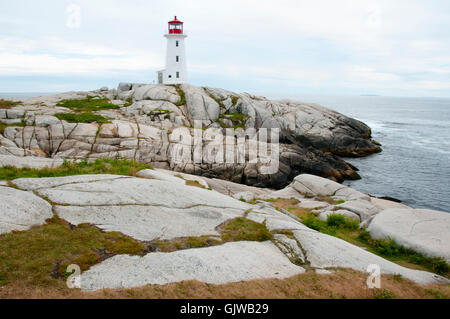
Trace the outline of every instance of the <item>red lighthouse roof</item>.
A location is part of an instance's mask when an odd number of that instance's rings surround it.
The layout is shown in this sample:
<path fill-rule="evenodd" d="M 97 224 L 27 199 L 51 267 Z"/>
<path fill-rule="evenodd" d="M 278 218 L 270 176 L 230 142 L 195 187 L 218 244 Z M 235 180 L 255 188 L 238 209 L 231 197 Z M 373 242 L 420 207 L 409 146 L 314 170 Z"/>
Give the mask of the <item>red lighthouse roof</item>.
<path fill-rule="evenodd" d="M 177 16 L 175 16 L 174 19 L 175 20 L 169 21 L 169 24 L 183 24 L 183 22 L 177 19 Z"/>
<path fill-rule="evenodd" d="M 169 34 L 183 34 L 183 22 L 177 19 L 177 16 L 175 16 L 174 20 L 168 22 L 169 32 Z"/>

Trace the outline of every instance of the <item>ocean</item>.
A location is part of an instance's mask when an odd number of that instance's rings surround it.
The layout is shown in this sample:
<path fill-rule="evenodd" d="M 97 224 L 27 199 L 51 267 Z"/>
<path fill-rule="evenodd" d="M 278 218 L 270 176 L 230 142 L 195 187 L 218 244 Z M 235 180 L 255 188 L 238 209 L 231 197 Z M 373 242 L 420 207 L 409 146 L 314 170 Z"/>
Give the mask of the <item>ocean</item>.
<path fill-rule="evenodd" d="M 416 208 L 426 208 L 450 212 L 450 99 L 444 98 L 420 98 L 369 96 L 323 96 L 306 95 L 283 97 L 306 102 L 317 103 L 364 122 L 372 128 L 372 138 L 382 144 L 382 152 L 362 158 L 348 158 L 344 159 L 358 168 L 362 179 L 354 181 L 344 181 L 345 184 L 362 192 L 377 196 L 388 196 L 401 200 L 404 204 Z M 268 96 L 268 98 L 282 98 L 279 96 Z"/>
<path fill-rule="evenodd" d="M 420 98 L 369 96 L 337 96 L 299 95 L 293 96 L 265 95 L 269 98 L 287 98 L 307 102 L 317 103 L 364 122 L 372 128 L 372 137 L 382 144 L 383 152 L 362 158 L 345 158 L 345 160 L 357 167 L 362 179 L 355 181 L 346 181 L 343 183 L 362 192 L 377 196 L 387 196 L 399 199 L 405 204 L 417 208 L 427 208 L 450 212 L 450 99 L 444 98 Z M 23 98 L 40 95 L 44 95 L 49 93 L 0 93 L 0 97 L 7 98 Z"/>

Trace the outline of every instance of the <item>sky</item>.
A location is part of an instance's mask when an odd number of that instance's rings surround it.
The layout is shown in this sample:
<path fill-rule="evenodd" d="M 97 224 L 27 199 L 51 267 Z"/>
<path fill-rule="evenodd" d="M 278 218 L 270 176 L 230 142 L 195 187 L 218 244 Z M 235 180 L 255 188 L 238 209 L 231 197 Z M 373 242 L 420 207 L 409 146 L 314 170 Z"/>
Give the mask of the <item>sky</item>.
<path fill-rule="evenodd" d="M 450 97 L 450 1 L 446 0 L 338 0 L 269 0 L 248 1 L 244 0 L 201 0 L 189 1 L 167 0 L 130 0 L 126 1 L 106 0 L 42 0 L 38 1 L 18 0 L 10 1 L 0 0 L 0 92 L 56 92 L 98 89 L 103 86 L 114 88 L 121 82 L 155 83 L 156 71 L 164 68 L 167 24 L 175 15 L 185 23 L 186 43 L 189 83 L 194 85 L 225 88 L 231 91 L 282 95 L 304 94 L 349 95 L 375 94 L 393 96 Z"/>

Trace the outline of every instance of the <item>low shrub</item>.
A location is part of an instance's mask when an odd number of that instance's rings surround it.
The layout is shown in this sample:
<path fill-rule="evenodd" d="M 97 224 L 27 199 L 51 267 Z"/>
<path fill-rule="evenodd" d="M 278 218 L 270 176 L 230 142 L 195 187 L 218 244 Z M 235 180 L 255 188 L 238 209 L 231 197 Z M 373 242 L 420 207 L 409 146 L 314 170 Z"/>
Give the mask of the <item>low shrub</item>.
<path fill-rule="evenodd" d="M 95 114 L 86 112 L 84 113 L 56 113 L 55 116 L 56 117 L 60 120 L 64 120 L 70 123 L 91 123 L 95 122 L 99 124 L 109 123 L 109 120 L 100 115 Z"/>

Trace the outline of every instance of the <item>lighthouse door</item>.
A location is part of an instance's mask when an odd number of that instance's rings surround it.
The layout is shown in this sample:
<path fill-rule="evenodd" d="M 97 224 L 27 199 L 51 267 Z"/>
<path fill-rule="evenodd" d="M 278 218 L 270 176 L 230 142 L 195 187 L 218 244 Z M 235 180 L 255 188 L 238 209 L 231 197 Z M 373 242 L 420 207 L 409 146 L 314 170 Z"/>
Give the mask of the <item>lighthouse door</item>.
<path fill-rule="evenodd" d="M 158 72 L 158 84 L 162 84 L 163 82 L 163 72 L 159 71 L 161 72 Z"/>

